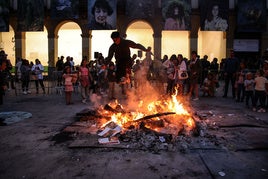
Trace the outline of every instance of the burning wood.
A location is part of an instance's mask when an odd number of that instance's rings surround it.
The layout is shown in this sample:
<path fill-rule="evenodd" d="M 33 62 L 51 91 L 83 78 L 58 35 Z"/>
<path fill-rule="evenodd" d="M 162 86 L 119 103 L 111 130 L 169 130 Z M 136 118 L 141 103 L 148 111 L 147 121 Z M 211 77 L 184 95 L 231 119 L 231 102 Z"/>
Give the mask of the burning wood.
<path fill-rule="evenodd" d="M 98 134 L 101 138 L 98 140 L 99 144 L 119 144 L 119 139 L 123 141 L 133 140 L 137 137 L 126 135 L 130 131 L 135 132 L 141 133 L 145 132 L 145 136 L 149 134 L 158 142 L 163 143 L 170 142 L 174 136 L 182 135 L 186 135 L 187 133 L 195 128 L 195 122 L 192 116 L 185 108 L 176 98 L 177 97 L 172 97 L 172 99 L 167 100 L 163 100 L 147 103 L 142 102 L 144 101 L 139 101 L 140 103 L 133 109 L 136 111 L 131 110 L 127 110 L 123 108 L 123 106 L 116 102 L 104 105 L 95 111 L 97 112 L 89 111 L 83 111 L 87 114 L 79 114 L 84 121 L 86 115 L 91 115 L 95 118 L 96 124 L 100 130 Z M 93 119 L 90 116 L 89 119 Z"/>
<path fill-rule="evenodd" d="M 150 119 L 157 117 L 159 117 L 167 115 L 176 114 L 175 112 L 165 112 L 163 113 L 159 113 L 151 115 L 148 115 L 141 118 L 133 121 L 134 122 L 139 122 Z"/>
<path fill-rule="evenodd" d="M 111 107 L 109 104 L 106 104 L 104 107 L 105 110 L 115 113 L 125 113 L 125 112 L 122 107 L 122 106 L 118 104 L 117 106 L 116 104 L 116 108 Z"/>

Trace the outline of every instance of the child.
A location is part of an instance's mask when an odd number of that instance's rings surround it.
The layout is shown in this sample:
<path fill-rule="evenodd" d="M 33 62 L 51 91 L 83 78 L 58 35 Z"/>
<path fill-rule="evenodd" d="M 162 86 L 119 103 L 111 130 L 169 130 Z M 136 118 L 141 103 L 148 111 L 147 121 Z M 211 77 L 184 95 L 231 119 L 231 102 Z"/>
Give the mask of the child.
<path fill-rule="evenodd" d="M 63 79 L 64 79 L 65 93 L 66 105 L 74 104 L 71 101 L 72 95 L 73 90 L 74 92 L 73 82 L 73 78 L 76 78 L 76 75 L 75 74 L 71 74 L 71 68 L 70 66 L 66 66 L 64 70 Z"/>
<path fill-rule="evenodd" d="M 239 71 L 237 73 L 237 79 L 236 81 L 237 89 L 236 93 L 237 91 L 237 97 L 236 102 L 243 102 L 244 98 L 245 88 L 244 86 L 245 76 L 248 70 L 246 68 L 244 62 L 241 62 L 240 64 Z"/>
<path fill-rule="evenodd" d="M 90 102 L 90 96 L 89 92 L 90 82 L 92 78 L 91 77 L 91 73 L 90 75 L 89 69 L 87 65 L 87 59 L 85 58 L 83 58 L 81 62 L 81 64 L 79 70 L 79 77 L 81 88 L 82 103 L 86 104 L 87 97 Z"/>
<path fill-rule="evenodd" d="M 254 106 L 253 111 L 256 111 L 256 107 L 258 100 L 260 103 L 260 109 L 256 112 L 266 112 L 265 107 L 265 103 L 266 93 L 268 90 L 268 80 L 263 76 L 264 74 L 263 70 L 259 70 L 256 75 L 255 82 L 255 102 Z"/>
<path fill-rule="evenodd" d="M 209 95 L 207 96 L 213 97 L 215 96 L 216 84 L 217 82 L 213 74 L 213 73 L 210 72 L 205 79 L 203 83 L 203 89 L 202 87 L 203 92 L 203 96 Z"/>
<path fill-rule="evenodd" d="M 249 104 L 249 99 L 251 99 L 251 102 L 252 106 L 255 106 L 254 101 L 255 103 L 254 98 L 254 83 L 255 83 L 253 79 L 253 74 L 250 72 L 249 71 L 246 75 L 246 78 L 244 82 L 245 92 L 246 104 L 247 108 L 249 106 L 248 102 Z"/>

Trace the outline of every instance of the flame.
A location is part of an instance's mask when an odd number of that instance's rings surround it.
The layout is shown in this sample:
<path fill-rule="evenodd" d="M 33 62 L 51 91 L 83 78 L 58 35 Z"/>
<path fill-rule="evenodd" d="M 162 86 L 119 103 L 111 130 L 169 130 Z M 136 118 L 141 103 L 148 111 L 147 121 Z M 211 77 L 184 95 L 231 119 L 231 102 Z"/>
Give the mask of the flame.
<path fill-rule="evenodd" d="M 101 126 L 103 127 L 108 123 L 112 121 L 123 128 L 127 126 L 127 124 L 133 124 L 134 126 L 135 121 L 149 115 L 166 112 L 174 112 L 175 114 L 167 117 L 171 123 L 168 127 L 173 130 L 178 131 L 182 129 L 180 128 L 184 128 L 187 130 L 191 130 L 195 127 L 195 123 L 193 118 L 192 118 L 190 113 L 185 109 L 185 105 L 184 105 L 178 100 L 176 92 L 174 95 L 172 95 L 170 99 L 166 100 L 161 100 L 149 102 L 147 105 L 143 100 L 139 101 L 137 106 L 136 111 L 127 113 L 128 112 L 122 112 L 112 113 L 110 117 L 112 119 L 110 120 Z M 123 106 L 118 103 L 118 101 L 115 102 L 109 105 L 114 108 L 115 108 L 119 105 L 122 110 Z M 157 127 L 153 127 L 149 125 L 144 125 L 147 127 L 158 132 L 162 130 Z M 157 121 L 161 120 L 161 118 L 157 117 L 156 117 L 152 120 Z M 105 114 L 109 113 L 106 110 Z"/>

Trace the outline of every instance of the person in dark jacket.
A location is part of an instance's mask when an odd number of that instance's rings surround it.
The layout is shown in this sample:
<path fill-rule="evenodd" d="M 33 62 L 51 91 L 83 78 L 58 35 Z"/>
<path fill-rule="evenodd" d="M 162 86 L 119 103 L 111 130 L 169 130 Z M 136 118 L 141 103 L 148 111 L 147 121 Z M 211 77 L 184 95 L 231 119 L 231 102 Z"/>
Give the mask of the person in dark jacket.
<path fill-rule="evenodd" d="M 239 62 L 237 58 L 235 57 L 234 52 L 235 51 L 231 51 L 230 54 L 230 58 L 227 59 L 225 63 L 224 70 L 224 76 L 225 84 L 224 93 L 223 97 L 226 98 L 228 93 L 229 85 L 229 84 L 231 80 L 232 90 L 232 97 L 235 98 L 235 87 L 236 73 L 238 69 L 239 65 Z"/>
<path fill-rule="evenodd" d="M 115 60 L 116 70 L 116 78 L 117 82 L 120 82 L 121 78 L 126 76 L 126 71 L 132 71 L 128 69 L 131 69 L 133 63 L 131 59 L 130 51 L 130 47 L 131 48 L 139 49 L 143 51 L 147 51 L 147 49 L 142 45 L 134 42 L 130 40 L 128 40 L 121 38 L 119 32 L 115 31 L 116 32 L 112 32 L 111 37 L 113 39 L 114 43 L 110 46 L 108 54 L 108 58 L 107 56 L 106 61 L 109 65 L 114 55 L 116 62 Z"/>
<path fill-rule="evenodd" d="M 7 79 L 5 71 L 6 69 L 7 64 L 6 60 L 1 60 L 0 58 L 0 105 L 4 104 L 3 103 L 3 97 L 5 94 L 5 92 L 7 88 Z"/>
<path fill-rule="evenodd" d="M 108 57 L 105 59 L 107 64 L 109 64 L 114 56 L 116 61 L 115 60 L 116 72 L 116 79 L 117 83 L 121 82 L 122 84 L 122 92 L 125 93 L 124 89 L 124 85 L 123 85 L 128 78 L 132 74 L 128 74 L 131 72 L 132 65 L 133 63 L 131 57 L 130 48 L 132 48 L 139 49 L 143 51 L 147 51 L 147 50 L 143 45 L 133 42 L 134 41 L 124 39 L 120 37 L 120 33 L 118 31 L 114 31 L 113 33 L 112 31 L 111 37 L 114 42 L 109 48 Z"/>

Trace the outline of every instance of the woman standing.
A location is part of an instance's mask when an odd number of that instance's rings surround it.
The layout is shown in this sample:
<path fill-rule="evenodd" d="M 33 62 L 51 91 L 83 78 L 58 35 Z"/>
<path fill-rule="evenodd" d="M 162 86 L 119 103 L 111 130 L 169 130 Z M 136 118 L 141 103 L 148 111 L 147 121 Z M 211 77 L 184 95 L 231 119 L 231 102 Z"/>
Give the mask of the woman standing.
<path fill-rule="evenodd" d="M 31 70 L 30 65 L 28 60 L 24 59 L 22 61 L 21 69 L 20 67 L 21 76 L 22 86 L 23 94 L 29 94 L 32 92 L 29 89 L 30 76 Z"/>
<path fill-rule="evenodd" d="M 39 83 L 42 88 L 43 92 L 44 95 L 45 93 L 45 88 L 43 82 L 43 76 L 44 68 L 39 59 L 37 59 L 36 58 L 35 63 L 32 67 L 31 70 L 33 75 L 37 76 L 36 77 L 34 81 L 35 81 L 36 90 L 36 94 L 40 93 L 39 92 Z"/>

